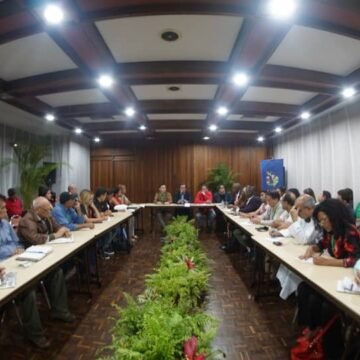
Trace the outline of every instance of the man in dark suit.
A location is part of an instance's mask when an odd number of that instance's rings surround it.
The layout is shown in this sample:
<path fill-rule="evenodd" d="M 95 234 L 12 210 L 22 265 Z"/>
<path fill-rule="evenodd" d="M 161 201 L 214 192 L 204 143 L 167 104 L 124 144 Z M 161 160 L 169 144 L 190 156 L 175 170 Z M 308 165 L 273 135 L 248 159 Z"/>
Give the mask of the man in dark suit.
<path fill-rule="evenodd" d="M 178 192 L 175 193 L 173 198 L 173 202 L 176 204 L 181 204 L 185 206 L 185 204 L 190 204 L 192 201 L 192 195 L 187 189 L 185 184 L 181 184 Z M 175 216 L 187 216 L 189 219 L 192 218 L 192 209 L 189 207 L 185 207 L 183 208 L 177 208 L 175 211 Z"/>

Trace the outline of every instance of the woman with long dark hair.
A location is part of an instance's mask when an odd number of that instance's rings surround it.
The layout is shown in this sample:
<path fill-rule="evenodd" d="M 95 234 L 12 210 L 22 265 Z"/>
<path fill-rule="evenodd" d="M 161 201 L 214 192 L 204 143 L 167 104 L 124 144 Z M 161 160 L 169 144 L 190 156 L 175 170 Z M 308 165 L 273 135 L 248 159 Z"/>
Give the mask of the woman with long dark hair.
<path fill-rule="evenodd" d="M 314 265 L 323 266 L 353 267 L 360 256 L 360 234 L 355 226 L 349 213 L 345 205 L 340 201 L 336 199 L 330 199 L 322 202 L 315 208 L 313 215 L 323 230 L 323 235 L 318 244 L 309 246 L 305 253 L 301 258 L 307 259 L 312 257 Z M 300 325 L 305 326 L 304 335 L 310 338 L 316 335 L 317 331 L 336 313 L 336 308 L 310 286 L 303 281 L 298 288 L 298 297 L 299 321 Z M 339 320 L 324 337 L 324 347 L 327 354 L 327 359 L 337 359 L 342 350 L 341 325 Z"/>

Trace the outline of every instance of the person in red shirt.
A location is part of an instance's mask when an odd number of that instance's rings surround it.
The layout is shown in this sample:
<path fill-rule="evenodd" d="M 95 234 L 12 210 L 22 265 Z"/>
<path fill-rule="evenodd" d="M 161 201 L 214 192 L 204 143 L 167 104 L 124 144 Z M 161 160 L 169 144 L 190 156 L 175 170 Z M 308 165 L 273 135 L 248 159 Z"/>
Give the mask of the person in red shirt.
<path fill-rule="evenodd" d="M 207 231 L 210 232 L 212 231 L 216 214 L 213 208 L 202 208 L 204 209 L 199 208 L 195 216 L 196 220 L 197 227 L 199 228 L 203 227 L 203 228 L 207 227 Z M 206 185 L 202 185 L 201 189 L 196 195 L 194 202 L 196 204 L 211 204 L 213 201 L 213 194 L 208 189 Z"/>
<path fill-rule="evenodd" d="M 11 188 L 9 189 L 8 190 L 8 197 L 6 201 L 6 207 L 9 219 L 10 219 L 14 216 L 20 216 L 23 214 L 24 210 L 22 202 L 19 197 L 17 197 L 15 188 Z"/>

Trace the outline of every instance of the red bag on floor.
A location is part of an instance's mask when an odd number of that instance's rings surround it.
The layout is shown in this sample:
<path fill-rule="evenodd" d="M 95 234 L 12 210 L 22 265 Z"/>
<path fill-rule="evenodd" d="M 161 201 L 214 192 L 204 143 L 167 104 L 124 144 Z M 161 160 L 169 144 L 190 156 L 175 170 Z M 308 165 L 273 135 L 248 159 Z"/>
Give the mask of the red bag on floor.
<path fill-rule="evenodd" d="M 324 327 L 320 329 L 316 336 L 310 340 L 303 336 L 299 337 L 297 340 L 297 344 L 291 350 L 291 360 L 325 360 L 325 358 L 322 340 L 323 340 L 323 337 L 339 317 L 338 314 L 331 318 L 328 322 Z"/>

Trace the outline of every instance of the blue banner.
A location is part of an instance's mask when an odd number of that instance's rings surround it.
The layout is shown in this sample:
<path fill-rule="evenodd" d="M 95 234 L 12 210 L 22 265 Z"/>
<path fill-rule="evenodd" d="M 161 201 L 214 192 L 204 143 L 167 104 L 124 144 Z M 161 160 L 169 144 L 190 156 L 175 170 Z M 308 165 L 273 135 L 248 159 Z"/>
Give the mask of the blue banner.
<path fill-rule="evenodd" d="M 261 177 L 261 190 L 274 190 L 280 187 L 285 186 L 285 181 L 283 159 L 274 159 L 270 160 L 262 160 L 260 165 Z"/>

